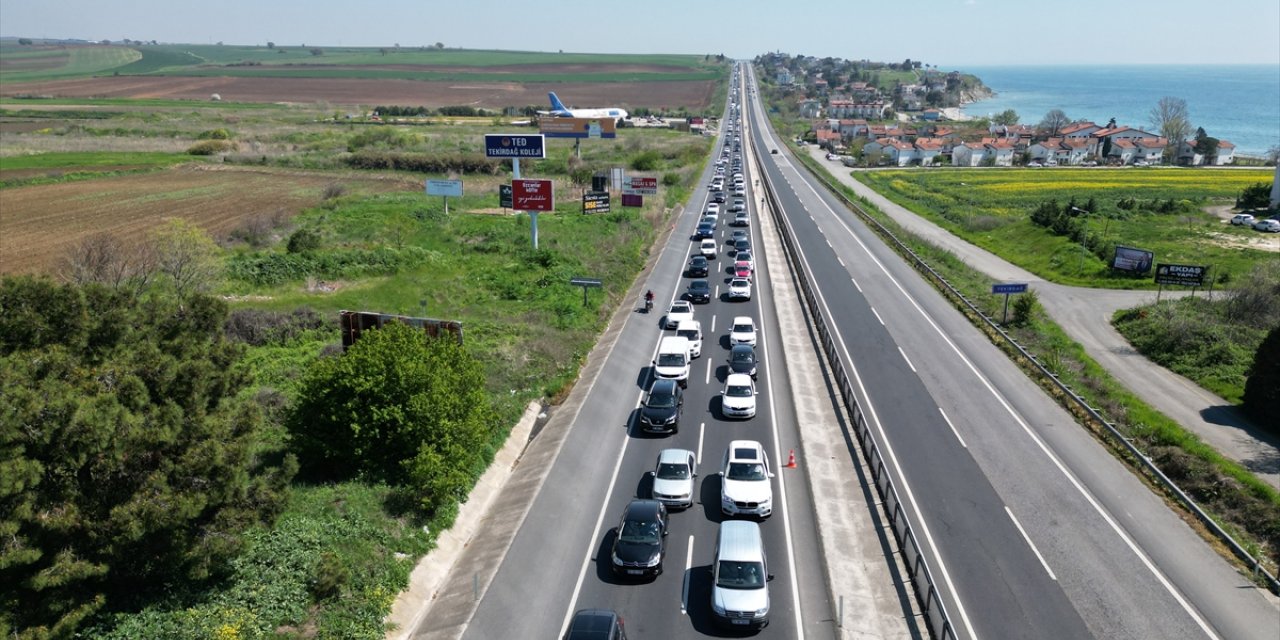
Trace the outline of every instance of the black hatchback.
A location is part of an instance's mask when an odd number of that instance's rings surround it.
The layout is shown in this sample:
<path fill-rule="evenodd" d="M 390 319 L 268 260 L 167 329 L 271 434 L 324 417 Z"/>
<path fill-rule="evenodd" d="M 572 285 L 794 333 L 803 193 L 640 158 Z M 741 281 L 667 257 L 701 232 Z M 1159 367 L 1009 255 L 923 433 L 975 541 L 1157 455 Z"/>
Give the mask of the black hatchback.
<path fill-rule="evenodd" d="M 698 279 L 690 282 L 687 289 L 686 297 L 690 302 L 699 303 L 709 303 L 711 299 L 711 290 L 709 282 L 703 279 Z"/>
<path fill-rule="evenodd" d="M 616 530 L 611 555 L 611 564 L 615 575 L 633 578 L 655 578 L 662 573 L 665 553 L 668 518 L 667 509 L 662 503 L 654 500 L 633 500 L 626 507 Z"/>
<path fill-rule="evenodd" d="M 735 373 L 746 374 L 750 375 L 753 379 L 757 377 L 758 361 L 753 346 L 748 344 L 734 344 L 731 349 L 728 362 L 731 374 Z"/>
<path fill-rule="evenodd" d="M 688 277 L 703 278 L 708 277 L 709 273 L 709 262 L 705 255 L 696 255 L 691 258 L 687 271 Z"/>
<path fill-rule="evenodd" d="M 563 640 L 627 640 L 622 619 L 614 610 L 600 609 L 586 609 L 575 612 Z"/>

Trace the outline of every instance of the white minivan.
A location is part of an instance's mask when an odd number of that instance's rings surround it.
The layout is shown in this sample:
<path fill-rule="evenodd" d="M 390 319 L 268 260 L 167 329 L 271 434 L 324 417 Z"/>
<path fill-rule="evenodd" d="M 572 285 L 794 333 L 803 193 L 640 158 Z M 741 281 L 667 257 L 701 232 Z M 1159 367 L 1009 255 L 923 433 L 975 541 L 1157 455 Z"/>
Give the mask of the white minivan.
<path fill-rule="evenodd" d="M 768 573 L 768 566 L 759 525 L 753 521 L 727 520 L 720 524 L 716 544 L 715 557 L 712 564 L 712 592 L 711 601 L 713 616 L 717 624 L 736 629 L 759 629 L 768 625 L 770 605 L 768 582 L 774 577 Z"/>
<path fill-rule="evenodd" d="M 655 377 L 676 380 L 682 387 L 687 385 L 691 361 L 689 340 L 684 337 L 676 336 L 668 336 L 661 339 L 656 357 L 653 362 Z"/>

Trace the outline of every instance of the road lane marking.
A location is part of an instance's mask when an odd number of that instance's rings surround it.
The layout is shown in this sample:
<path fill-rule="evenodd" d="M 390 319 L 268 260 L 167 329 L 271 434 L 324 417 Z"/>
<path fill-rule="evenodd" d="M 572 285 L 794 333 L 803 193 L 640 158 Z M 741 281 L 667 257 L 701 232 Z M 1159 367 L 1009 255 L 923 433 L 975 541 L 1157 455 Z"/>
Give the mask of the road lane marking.
<path fill-rule="evenodd" d="M 898 349 L 901 355 L 906 362 L 913 373 L 918 373 L 916 369 L 901 346 L 898 346 Z"/>
<path fill-rule="evenodd" d="M 703 442 L 705 430 L 705 422 L 700 424 L 698 439 L 697 456 L 696 460 L 700 466 L 702 462 Z"/>
<path fill-rule="evenodd" d="M 720 286 L 718 283 L 715 290 L 715 296 L 718 300 L 720 296 L 720 292 L 719 290 Z"/>
<path fill-rule="evenodd" d="M 707 364 L 706 373 L 704 380 L 704 384 L 709 385 L 710 378 L 711 372 L 712 367 L 710 359 L 707 359 L 706 364 Z"/>
<path fill-rule="evenodd" d="M 1057 581 L 1056 576 L 1034 543 L 1023 528 L 1008 506 L 1006 504 L 1005 510 L 1015 526 L 1022 535 L 1052 580 Z"/>
<path fill-rule="evenodd" d="M 689 541 L 687 553 L 684 579 L 682 592 L 681 613 L 687 615 L 688 608 L 689 590 L 691 571 L 694 543 L 694 537 L 691 533 L 689 537 Z"/>
<path fill-rule="evenodd" d="M 873 313 L 881 325 L 884 327 L 885 323 L 874 307 L 870 307 Z"/>
<path fill-rule="evenodd" d="M 716 316 L 714 313 L 711 319 L 709 333 L 713 333 L 715 329 Z"/>
<path fill-rule="evenodd" d="M 846 265 L 841 257 L 837 256 L 837 259 L 842 268 L 847 268 L 847 265 Z"/>
<path fill-rule="evenodd" d="M 938 407 L 939 410 L 944 420 L 951 429 L 963 448 L 967 449 L 967 445 L 955 427 L 941 407 Z"/>
<path fill-rule="evenodd" d="M 824 239 L 828 247 L 834 250 L 834 248 L 829 239 L 824 237 Z"/>
<path fill-rule="evenodd" d="M 851 280 L 855 287 L 858 291 L 859 293 L 863 293 L 862 289 L 861 289 L 860 285 L 856 279 L 851 277 Z"/>

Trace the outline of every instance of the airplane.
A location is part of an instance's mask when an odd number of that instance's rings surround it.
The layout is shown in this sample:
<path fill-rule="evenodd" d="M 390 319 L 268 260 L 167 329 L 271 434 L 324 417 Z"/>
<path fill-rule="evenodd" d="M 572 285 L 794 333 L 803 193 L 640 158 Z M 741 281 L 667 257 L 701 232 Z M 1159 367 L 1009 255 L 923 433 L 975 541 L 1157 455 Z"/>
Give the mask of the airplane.
<path fill-rule="evenodd" d="M 627 119 L 631 118 L 626 110 L 615 107 L 584 109 L 569 109 L 562 103 L 554 92 L 549 92 L 549 97 L 552 108 L 550 111 L 537 111 L 541 115 L 551 115 L 557 117 Z"/>

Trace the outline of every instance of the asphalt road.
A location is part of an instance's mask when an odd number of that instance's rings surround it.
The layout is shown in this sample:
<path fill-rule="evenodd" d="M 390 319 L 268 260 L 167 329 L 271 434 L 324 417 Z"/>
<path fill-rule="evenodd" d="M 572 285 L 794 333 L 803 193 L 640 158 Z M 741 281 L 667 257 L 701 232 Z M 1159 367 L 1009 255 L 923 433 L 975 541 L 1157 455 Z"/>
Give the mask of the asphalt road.
<path fill-rule="evenodd" d="M 884 451 L 931 560 L 960 638 L 1276 638 L 1280 633 L 1280 612 L 1273 601 L 1240 577 L 1154 495 L 1030 381 L 928 285 L 825 191 L 808 183 L 806 171 L 792 164 L 784 146 L 763 134 L 763 120 L 756 130 L 766 171 L 802 249 L 806 270 L 816 279 L 824 312 L 835 327 L 845 366 L 855 373 L 859 399 L 869 408 L 874 436 Z"/>

